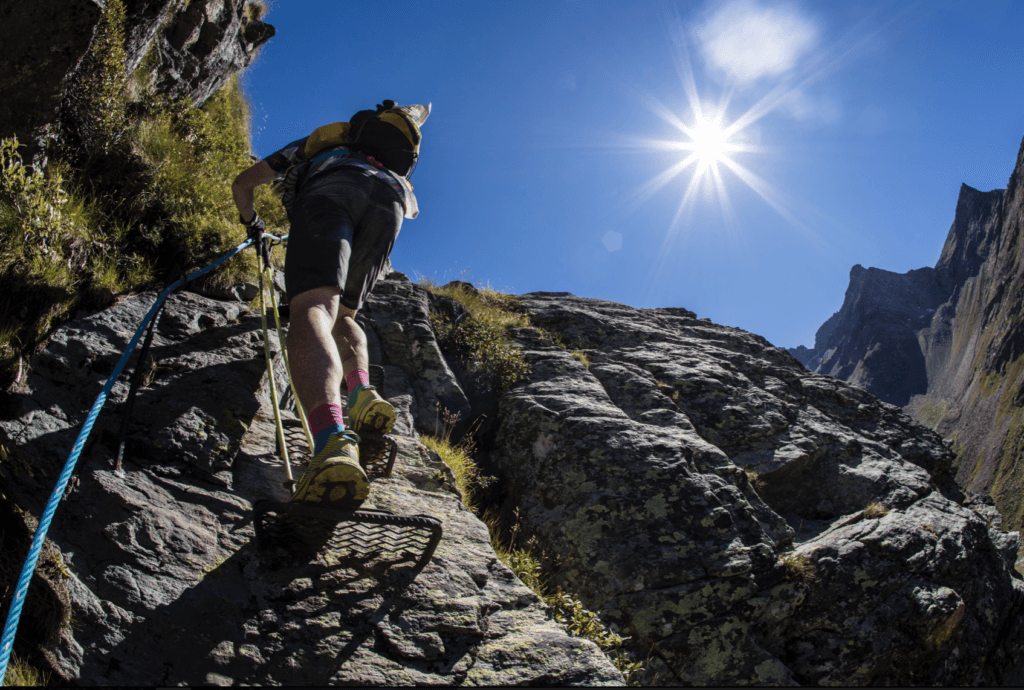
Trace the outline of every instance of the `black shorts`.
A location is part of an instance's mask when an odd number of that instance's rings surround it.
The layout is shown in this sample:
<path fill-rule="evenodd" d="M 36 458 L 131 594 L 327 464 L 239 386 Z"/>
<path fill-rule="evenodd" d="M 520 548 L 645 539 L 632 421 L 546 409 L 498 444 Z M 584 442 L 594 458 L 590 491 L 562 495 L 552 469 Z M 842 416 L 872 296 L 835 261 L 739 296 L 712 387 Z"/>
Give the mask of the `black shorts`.
<path fill-rule="evenodd" d="M 341 289 L 341 304 L 350 309 L 359 309 L 371 292 L 387 261 L 399 232 L 404 214 L 402 205 L 395 191 L 368 171 L 352 167 L 342 167 L 314 177 L 303 185 L 295 203 L 285 261 L 286 290 L 290 299 L 309 290 L 322 287 L 336 287 Z"/>

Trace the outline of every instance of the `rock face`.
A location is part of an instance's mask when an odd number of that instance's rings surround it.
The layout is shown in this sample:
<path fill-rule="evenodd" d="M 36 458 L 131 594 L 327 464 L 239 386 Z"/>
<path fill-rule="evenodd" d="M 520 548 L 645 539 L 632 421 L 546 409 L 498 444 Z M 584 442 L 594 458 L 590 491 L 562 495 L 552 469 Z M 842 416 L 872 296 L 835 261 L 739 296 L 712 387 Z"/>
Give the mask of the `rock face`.
<path fill-rule="evenodd" d="M 101 8 L 95 0 L 43 0 L 39 2 L 24 2 L 8 3 L 0 12 L 0 91 L 4 96 L 0 101 L 0 139 L 16 135 L 21 143 L 35 140 L 39 128 L 54 120 L 62 98 L 66 77 L 73 72 L 89 48 L 94 29 L 100 18 Z M 46 27 L 46 41 L 40 41 L 40 27 Z"/>
<path fill-rule="evenodd" d="M 367 507 L 408 515 L 425 514 L 442 520 L 445 534 L 431 562 L 421 569 L 385 553 L 359 561 L 335 552 L 308 562 L 271 563 L 253 547 L 252 503 L 263 498 L 286 500 L 284 468 L 276 453 L 259 317 L 248 313 L 246 305 L 187 293 L 171 296 L 153 342 L 154 376 L 139 392 L 122 477 L 112 467 L 128 375 L 117 383 L 50 531 L 66 573 L 47 572 L 31 601 L 68 601 L 74 626 L 59 616 L 33 640 L 51 638 L 47 656 L 57 674 L 82 685 L 272 684 L 299 685 L 621 685 L 622 678 L 593 643 L 570 636 L 550 619 L 540 602 L 494 555 L 486 527 L 461 505 L 448 467 L 416 441 L 416 430 L 436 413 L 419 399 L 425 390 L 446 405 L 459 396 L 424 318 L 425 297 L 405 280 L 388 280 L 368 310 L 377 327 L 369 330 L 374 359 L 386 363 L 385 389 L 398 411 L 399 454 L 392 478 L 376 477 Z M 106 311 L 65 324 L 32 363 L 25 389 L 8 397 L 0 427 L 0 442 L 23 462 L 4 463 L 3 495 L 38 516 L 89 407 L 155 295 L 135 296 Z M 293 431 L 292 461 L 297 476 L 308 460 L 300 432 Z M 22 627 L 31 632 L 34 612 L 26 609 Z M 4 511 L 4 521 L 14 520 L 15 511 Z M 18 568 L 28 544 L 21 541 Z M 275 355 L 279 382 L 284 367 Z M 64 594 L 50 592 L 55 579 Z"/>
<path fill-rule="evenodd" d="M 519 530 L 546 553 L 557 583 L 584 596 L 584 601 L 633 636 L 662 682 L 692 684 L 960 684 L 974 681 L 999 682 L 1023 659 L 1019 631 L 1024 583 L 1012 569 L 1020 536 L 999 531 L 992 506 L 960 492 L 948 472 L 953 458 L 937 435 L 915 424 L 902 411 L 834 378 L 812 374 L 784 352 L 750 333 L 694 319 L 692 313 L 634 309 L 609 302 L 535 293 L 522 298 L 532 322 L 580 348 L 592 362 L 588 368 L 529 328 L 515 333 L 531 365 L 529 381 L 512 389 L 500 402 L 500 428 L 491 458 L 508 484 L 505 514 L 518 510 Z"/>
<path fill-rule="evenodd" d="M 179 0 L 125 0 L 127 71 L 133 72 L 152 48 L 159 58 L 153 68 L 152 79 L 159 93 L 189 97 L 200 106 L 235 72 L 248 65 L 256 49 L 274 35 L 273 26 L 247 18 L 248 0 L 196 0 L 187 4 Z M 32 144 L 55 118 L 66 87 L 88 51 L 104 5 L 97 0 L 41 0 L 37 2 L 9 3 L 0 12 L 0 91 L 5 95 L 0 102 L 0 137 L 18 136 L 20 142 Z"/>
<path fill-rule="evenodd" d="M 1024 381 L 1024 325 L 1020 316 L 1024 297 L 1024 268 L 1019 251 L 1024 213 L 1024 145 L 1006 190 L 981 192 L 963 185 L 944 249 L 934 269 L 925 268 L 902 275 L 854 266 L 843 308 L 819 329 L 813 351 L 794 354 L 813 371 L 832 375 L 869 390 L 883 400 L 905 407 L 912 416 L 951 440 L 956 453 L 955 467 L 960 485 L 992 496 L 1011 529 L 1024 526 L 1024 474 L 1016 467 L 1024 432 L 1024 397 L 1018 393 Z"/>
<path fill-rule="evenodd" d="M 582 350 L 589 367 L 531 327 L 511 332 L 530 364 L 530 374 L 496 402 L 484 400 L 439 347 L 428 320 L 431 310 L 449 308 L 397 272 L 381 282 L 365 311 L 372 360 L 384 365 L 386 394 L 399 411 L 397 469 L 389 480 L 375 473 L 368 507 L 442 519 L 445 534 L 432 561 L 424 569 L 379 555 L 361 561 L 331 550 L 308 562 L 272 562 L 253 547 L 252 503 L 262 498 L 284 499 L 282 464 L 275 454 L 258 320 L 240 303 L 184 294 L 173 296 L 156 332 L 153 376 L 138 396 L 123 477 L 111 469 L 127 381 L 118 382 L 49 535 L 67 573 L 42 573 L 37 601 L 68 601 L 74 627 L 59 615 L 38 635 L 55 670 L 75 683 L 131 685 L 217 684 L 618 684 L 623 680 L 593 644 L 567 635 L 491 551 L 487 530 L 457 499 L 450 470 L 415 440 L 420 432 L 434 433 L 439 407 L 477 417 L 483 408 L 497 410 L 480 460 L 498 476 L 504 525 L 547 563 L 551 579 L 616 626 L 648 666 L 648 681 L 691 684 L 952 684 L 1016 682 L 1024 669 L 1024 581 L 1012 570 L 1020 535 L 1004 531 L 992 501 L 959 491 L 949 472 L 953 456 L 937 435 L 857 387 L 813 373 L 756 335 L 697 319 L 686 309 L 645 310 L 563 294 L 535 293 L 520 298 L 533 323 Z M 32 362 L 25 389 L 7 398 L 0 433 L 5 452 L 3 495 L 38 516 L 91 401 L 153 296 L 143 295 L 63 326 Z M 292 459 L 298 473 L 308 458 L 295 438 Z"/>
<path fill-rule="evenodd" d="M 155 85 L 157 92 L 175 96 L 188 96 L 198 105 L 203 103 L 224 85 L 231 75 L 248 65 L 256 49 L 275 35 L 274 26 L 258 21 L 246 19 L 248 1 L 236 3 L 232 0 L 196 0 L 175 11 L 172 21 L 166 30 L 154 32 L 159 39 L 155 45 L 160 60 L 155 72 Z M 151 11 L 154 0 L 136 0 L 131 17 L 142 16 Z M 146 50 L 136 50 L 139 63 Z"/>

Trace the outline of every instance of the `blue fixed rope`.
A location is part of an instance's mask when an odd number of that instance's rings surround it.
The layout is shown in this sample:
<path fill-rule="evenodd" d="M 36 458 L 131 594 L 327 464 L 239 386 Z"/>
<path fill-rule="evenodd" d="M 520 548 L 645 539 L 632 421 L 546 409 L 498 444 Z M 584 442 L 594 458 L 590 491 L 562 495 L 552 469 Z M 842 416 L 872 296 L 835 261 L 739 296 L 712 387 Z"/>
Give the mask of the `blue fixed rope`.
<path fill-rule="evenodd" d="M 38 525 L 17 585 L 0 642 L 0 680 L 5 678 L 24 601 L 50 524 L 90 432 L 107 397 L 139 341 L 147 325 L 170 294 L 183 285 L 211 271 L 252 244 L 255 238 L 250 238 L 210 265 L 175 281 L 161 293 L 141 323 L 93 405 L 80 432 Z M 285 240 L 287 236 L 275 239 Z"/>

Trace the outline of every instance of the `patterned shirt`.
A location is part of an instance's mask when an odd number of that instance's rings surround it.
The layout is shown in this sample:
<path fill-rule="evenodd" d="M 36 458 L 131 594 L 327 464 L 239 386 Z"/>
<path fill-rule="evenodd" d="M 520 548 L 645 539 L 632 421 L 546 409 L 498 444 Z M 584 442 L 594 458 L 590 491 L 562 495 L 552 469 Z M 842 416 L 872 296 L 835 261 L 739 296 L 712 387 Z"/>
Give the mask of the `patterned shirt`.
<path fill-rule="evenodd" d="M 320 152 L 313 158 L 305 178 L 306 181 L 319 174 L 342 167 L 355 167 L 368 170 L 396 191 L 405 211 L 404 218 L 414 219 L 418 214 L 418 204 L 411 184 L 405 177 L 395 174 L 373 159 L 360 152 L 353 151 L 344 146 L 337 146 Z M 307 139 L 303 138 L 287 145 L 264 159 L 274 171 L 282 175 L 292 166 L 301 161 L 300 153 Z"/>

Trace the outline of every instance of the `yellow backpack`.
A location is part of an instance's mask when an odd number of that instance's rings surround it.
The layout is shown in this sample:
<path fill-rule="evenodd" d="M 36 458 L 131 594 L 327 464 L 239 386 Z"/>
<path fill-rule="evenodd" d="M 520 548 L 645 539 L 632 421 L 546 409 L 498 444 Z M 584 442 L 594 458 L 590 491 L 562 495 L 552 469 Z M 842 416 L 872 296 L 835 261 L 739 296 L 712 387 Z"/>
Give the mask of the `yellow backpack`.
<path fill-rule="evenodd" d="M 398 107 L 394 101 L 386 100 L 382 104 L 378 104 L 375 111 L 366 110 L 357 112 L 352 118 L 352 122 L 339 122 L 319 127 L 308 137 L 300 154 L 300 160 L 286 171 L 285 178 L 280 187 L 281 199 L 290 215 L 297 192 L 309 169 L 319 153 L 341 146 L 346 146 L 352 150 L 362 152 L 395 173 L 404 177 L 411 175 L 418 161 L 421 138 L 420 127 L 430 114 L 431 104 Z"/>
<path fill-rule="evenodd" d="M 316 155 L 320 152 L 350 143 L 350 122 L 339 122 L 319 127 L 309 136 L 299 154 L 297 162 L 286 170 L 283 181 L 279 183 L 278 190 L 282 203 L 290 217 L 292 213 L 294 204 L 299 189 Z"/>

